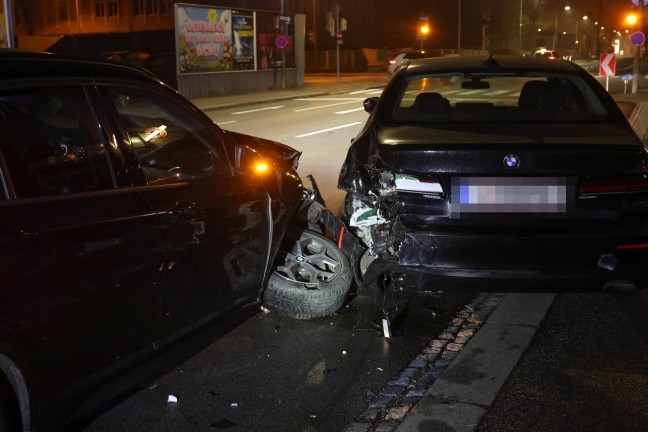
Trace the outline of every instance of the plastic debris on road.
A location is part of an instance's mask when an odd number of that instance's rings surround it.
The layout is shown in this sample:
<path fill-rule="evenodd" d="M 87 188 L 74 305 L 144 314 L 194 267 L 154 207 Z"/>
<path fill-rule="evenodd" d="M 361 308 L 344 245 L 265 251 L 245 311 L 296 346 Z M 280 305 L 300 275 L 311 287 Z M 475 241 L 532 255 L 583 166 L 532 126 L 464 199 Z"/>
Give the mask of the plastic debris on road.
<path fill-rule="evenodd" d="M 170 403 L 177 403 L 178 401 L 178 396 L 176 395 L 169 395 L 168 398 L 167 402 Z"/>

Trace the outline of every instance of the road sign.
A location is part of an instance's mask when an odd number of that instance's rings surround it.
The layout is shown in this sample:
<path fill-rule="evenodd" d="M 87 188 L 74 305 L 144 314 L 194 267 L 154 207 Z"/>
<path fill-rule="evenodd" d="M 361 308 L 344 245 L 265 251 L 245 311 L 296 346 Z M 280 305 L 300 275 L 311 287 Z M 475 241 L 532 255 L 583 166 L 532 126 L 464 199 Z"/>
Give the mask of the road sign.
<path fill-rule="evenodd" d="M 632 45 L 636 46 L 640 46 L 644 44 L 646 37 L 644 33 L 640 31 L 636 31 L 632 33 L 630 38 L 631 40 Z"/>
<path fill-rule="evenodd" d="M 625 74 L 621 77 L 623 82 L 632 80 L 632 75 L 630 74 Z"/>
<path fill-rule="evenodd" d="M 286 36 L 282 35 L 278 35 L 275 41 L 276 48 L 282 49 L 285 48 L 288 44 L 288 40 Z"/>
<path fill-rule="evenodd" d="M 282 21 L 286 21 L 284 22 L 289 23 L 291 20 L 290 16 L 284 15 L 280 15 L 279 18 Z"/>
<path fill-rule="evenodd" d="M 600 56 L 600 60 L 599 75 L 604 76 L 614 76 L 616 67 L 616 55 L 612 53 L 601 53 Z"/>

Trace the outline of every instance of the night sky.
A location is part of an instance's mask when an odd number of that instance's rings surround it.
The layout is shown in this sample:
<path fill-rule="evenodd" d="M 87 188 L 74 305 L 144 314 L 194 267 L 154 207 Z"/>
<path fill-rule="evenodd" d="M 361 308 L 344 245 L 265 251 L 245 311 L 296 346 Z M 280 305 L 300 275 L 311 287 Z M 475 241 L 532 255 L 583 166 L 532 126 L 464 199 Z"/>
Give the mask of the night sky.
<path fill-rule="evenodd" d="M 299 13 L 307 15 L 307 33 L 317 28 L 317 49 L 335 49 L 335 39 L 325 31 L 325 18 L 327 11 L 334 11 L 337 4 L 341 7 L 341 15 L 348 20 L 348 29 L 344 34 L 343 49 L 372 48 L 387 48 L 394 49 L 420 46 L 416 38 L 416 25 L 420 15 L 428 16 L 433 31 L 428 40 L 423 43 L 426 48 L 456 48 L 458 44 L 457 36 L 459 0 L 284 0 L 285 13 Z M 524 15 L 523 45 L 530 49 L 537 43 L 537 27 L 544 27 L 553 32 L 556 10 L 560 12 L 562 26 L 569 25 L 570 19 L 575 32 L 575 16 L 589 15 L 591 24 L 596 19 L 609 28 L 623 26 L 623 16 L 632 9 L 632 0 L 522 0 Z M 461 48 L 482 48 L 482 24 L 485 16 L 490 17 L 489 32 L 491 47 L 519 47 L 520 30 L 519 23 L 520 0 L 461 0 Z M 280 11 L 282 0 L 201 0 L 188 2 L 269 11 Z M 572 5 L 572 11 L 566 14 L 562 11 L 565 5 Z M 313 49 L 312 44 L 308 44 L 306 49 Z M 534 4 L 537 9 L 534 19 Z M 316 10 L 315 21 L 312 11 Z"/>

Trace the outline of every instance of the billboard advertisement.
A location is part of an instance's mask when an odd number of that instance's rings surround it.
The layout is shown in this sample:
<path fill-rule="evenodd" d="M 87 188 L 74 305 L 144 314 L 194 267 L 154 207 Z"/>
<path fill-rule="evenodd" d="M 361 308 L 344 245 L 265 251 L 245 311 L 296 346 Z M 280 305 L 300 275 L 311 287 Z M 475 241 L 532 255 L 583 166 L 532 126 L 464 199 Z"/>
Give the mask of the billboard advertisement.
<path fill-rule="evenodd" d="M 221 72 L 259 70 L 283 67 L 295 68 L 294 39 L 294 28 L 293 17 L 285 16 L 279 17 L 277 13 L 227 9 L 218 7 L 184 4 L 175 4 L 175 33 L 178 74 Z M 280 61 L 285 58 L 285 65 Z"/>
<path fill-rule="evenodd" d="M 230 9 L 221 9 L 210 7 L 176 4 L 176 50 L 178 69 L 179 74 L 207 72 L 233 71 L 232 45 L 232 15 Z"/>

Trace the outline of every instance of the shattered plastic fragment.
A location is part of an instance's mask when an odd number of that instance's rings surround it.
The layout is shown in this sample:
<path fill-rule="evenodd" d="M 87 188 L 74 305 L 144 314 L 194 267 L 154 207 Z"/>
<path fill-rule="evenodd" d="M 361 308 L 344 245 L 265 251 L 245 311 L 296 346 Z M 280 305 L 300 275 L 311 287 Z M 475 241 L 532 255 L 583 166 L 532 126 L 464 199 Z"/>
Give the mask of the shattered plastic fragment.
<path fill-rule="evenodd" d="M 168 398 L 168 403 L 177 403 L 178 401 L 178 397 L 175 395 L 169 395 Z"/>
<path fill-rule="evenodd" d="M 357 226 L 357 227 L 374 225 L 384 223 L 387 221 L 377 214 L 377 209 L 373 208 L 362 208 L 355 211 L 351 217 L 350 222 L 350 226 Z"/>
<path fill-rule="evenodd" d="M 233 408 L 237 408 L 238 407 L 238 403 L 234 402 L 236 403 L 231 403 L 231 407 Z"/>
<path fill-rule="evenodd" d="M 271 311 L 263 306 L 262 307 L 261 305 L 260 310 L 266 314 L 269 314 Z"/>

